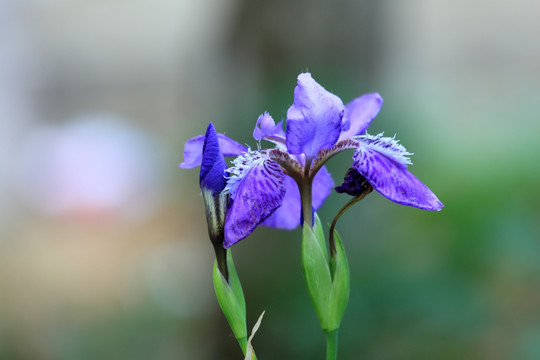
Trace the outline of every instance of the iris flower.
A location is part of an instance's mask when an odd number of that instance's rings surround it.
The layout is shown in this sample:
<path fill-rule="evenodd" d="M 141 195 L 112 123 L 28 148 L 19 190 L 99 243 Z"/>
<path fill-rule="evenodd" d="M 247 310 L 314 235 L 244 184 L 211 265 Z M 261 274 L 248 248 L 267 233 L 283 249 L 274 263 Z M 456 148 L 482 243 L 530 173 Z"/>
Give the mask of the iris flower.
<path fill-rule="evenodd" d="M 224 135 L 217 134 L 220 151 L 226 156 L 236 156 L 232 164 L 222 175 L 211 173 L 220 179 L 219 183 L 227 183 L 220 192 L 229 196 L 228 207 L 224 222 L 224 248 L 229 247 L 251 234 L 258 225 L 287 229 L 293 229 L 303 222 L 309 226 L 313 225 L 313 211 L 320 207 L 335 185 L 324 165 L 331 157 L 345 150 L 353 150 L 352 173 L 338 190 L 354 187 L 353 182 L 366 181 L 383 196 L 397 203 L 425 210 L 439 210 L 444 206 L 430 189 L 407 170 L 411 154 L 393 137 L 366 134 L 367 129 L 380 110 L 383 101 L 378 93 L 365 94 L 344 105 L 340 98 L 326 90 L 314 80 L 309 72 L 298 75 L 294 96 L 294 102 L 287 112 L 285 132 L 281 121 L 278 125 L 267 112 L 263 114 L 257 120 L 253 134 L 256 141 L 266 140 L 275 144 L 274 148 L 258 150 L 249 149 Z M 180 168 L 191 168 L 201 165 L 203 144 L 209 133 L 190 139 L 185 145 L 184 160 Z M 203 161 L 201 171 L 213 167 L 212 163 Z"/>

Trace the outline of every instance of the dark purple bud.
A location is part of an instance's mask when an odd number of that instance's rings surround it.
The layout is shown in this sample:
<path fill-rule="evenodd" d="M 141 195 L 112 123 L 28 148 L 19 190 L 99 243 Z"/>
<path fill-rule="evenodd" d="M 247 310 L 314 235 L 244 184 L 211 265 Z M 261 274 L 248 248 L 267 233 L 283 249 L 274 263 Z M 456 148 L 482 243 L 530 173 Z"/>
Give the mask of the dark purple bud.
<path fill-rule="evenodd" d="M 200 186 L 202 190 L 210 191 L 215 195 L 221 192 L 225 188 L 226 184 L 225 171 L 227 168 L 223 154 L 221 152 L 217 134 L 212 123 L 210 123 L 207 129 L 204 141 L 200 174 Z"/>
<path fill-rule="evenodd" d="M 218 141 L 218 136 L 212 123 L 210 123 L 206 132 L 203 146 L 200 175 L 200 185 L 205 206 L 208 230 L 209 236 L 214 248 L 219 269 L 225 278 L 228 279 L 228 272 L 226 256 L 226 252 L 223 246 L 224 238 L 224 225 L 228 202 L 228 195 L 223 191 L 226 185 L 225 171 L 227 167 Z"/>
<path fill-rule="evenodd" d="M 343 184 L 339 186 L 335 187 L 336 192 L 341 193 L 346 193 L 352 196 L 358 196 L 367 191 L 372 187 L 363 176 L 354 168 L 350 168 L 347 172 L 345 176 Z"/>

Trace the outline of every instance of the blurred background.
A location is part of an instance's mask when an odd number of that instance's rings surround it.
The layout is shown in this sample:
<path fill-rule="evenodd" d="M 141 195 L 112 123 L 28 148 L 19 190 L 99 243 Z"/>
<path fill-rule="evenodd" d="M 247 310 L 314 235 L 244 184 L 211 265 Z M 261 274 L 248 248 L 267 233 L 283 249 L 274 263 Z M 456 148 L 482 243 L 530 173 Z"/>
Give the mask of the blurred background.
<path fill-rule="evenodd" d="M 242 359 L 241 353 L 216 303 L 211 281 L 212 248 L 208 240 L 197 170 L 179 170 L 185 140 L 204 132 L 209 121 L 226 134 L 255 148 L 251 133 L 258 115 L 267 110 L 279 121 L 292 102 L 297 73 L 309 70 L 317 81 L 347 102 L 362 93 L 378 91 L 386 101 L 369 132 L 394 135 L 414 154 L 411 170 L 446 203 L 439 214 L 393 204 L 375 192 L 343 216 L 338 226 L 348 252 L 352 281 L 350 304 L 340 330 L 340 359 L 540 359 L 540 165 L 540 41 L 540 3 L 532 0 L 500 1 L 321 1 L 295 1 L 3 0 L 0 8 L 0 359 Z M 301 275 L 299 230 L 288 232 L 262 228 L 233 248 L 248 305 L 250 327 L 264 309 L 267 313 L 254 342 L 260 359 L 323 359 L 324 341 Z M 335 193 L 318 212 L 326 224 L 348 199 Z M 337 184 L 341 181 L 353 154 L 342 154 L 328 165 Z"/>

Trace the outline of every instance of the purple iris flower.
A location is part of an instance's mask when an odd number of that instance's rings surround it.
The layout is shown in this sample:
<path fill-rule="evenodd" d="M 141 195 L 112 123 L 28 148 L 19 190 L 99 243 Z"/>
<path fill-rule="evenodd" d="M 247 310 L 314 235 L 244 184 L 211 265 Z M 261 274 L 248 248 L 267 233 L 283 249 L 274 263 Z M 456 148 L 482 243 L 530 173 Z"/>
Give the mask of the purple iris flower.
<path fill-rule="evenodd" d="M 313 211 L 320 207 L 333 188 L 334 182 L 324 165 L 331 157 L 345 150 L 354 150 L 352 167 L 354 171 L 339 189 L 357 186 L 353 182 L 366 181 L 377 191 L 394 202 L 427 210 L 439 210 L 444 206 L 429 188 L 407 170 L 407 166 L 411 164 L 409 152 L 393 137 L 366 134 L 366 130 L 382 106 L 382 97 L 376 93 L 366 94 L 344 105 L 340 98 L 327 91 L 313 79 L 309 73 L 303 73 L 298 76 L 298 81 L 294 93 L 294 102 L 287 112 L 286 131 L 281 122 L 276 125 L 269 113 L 262 114 L 257 121 L 252 136 L 257 140 L 266 140 L 275 144 L 274 148 L 255 151 L 247 148 L 222 134 L 216 135 L 224 156 L 237 156 L 231 168 L 227 169 L 226 185 L 222 191 L 230 195 L 229 205 L 225 219 L 225 249 L 248 236 L 259 225 L 288 229 L 294 229 L 303 221 L 310 227 L 313 222 Z M 184 161 L 179 167 L 190 168 L 201 165 L 201 151 L 205 137 L 199 136 L 189 140 L 185 146 Z"/>

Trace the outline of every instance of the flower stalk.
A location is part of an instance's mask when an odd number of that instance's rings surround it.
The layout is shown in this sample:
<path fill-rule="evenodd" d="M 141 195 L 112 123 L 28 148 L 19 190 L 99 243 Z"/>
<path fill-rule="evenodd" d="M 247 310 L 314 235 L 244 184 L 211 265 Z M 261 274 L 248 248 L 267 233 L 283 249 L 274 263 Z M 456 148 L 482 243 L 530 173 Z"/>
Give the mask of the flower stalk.
<path fill-rule="evenodd" d="M 309 180 L 307 181 L 303 181 L 302 185 L 300 188 L 301 199 L 302 213 L 302 224 L 311 228 L 313 227 L 313 217 L 312 194 L 312 184 Z"/>
<path fill-rule="evenodd" d="M 336 360 L 337 358 L 338 342 L 338 329 L 324 333 L 326 334 L 326 360 Z"/>
<path fill-rule="evenodd" d="M 373 190 L 370 186 L 366 191 L 357 196 L 354 197 L 347 202 L 338 212 L 334 218 L 330 226 L 329 233 L 329 239 L 330 255 L 333 257 L 336 253 L 336 247 L 334 237 L 335 227 L 340 217 L 349 209 L 354 205 L 361 200 Z"/>

